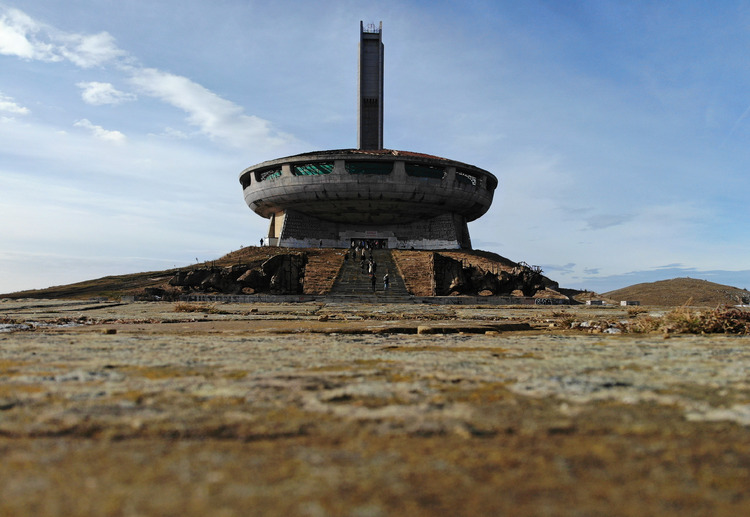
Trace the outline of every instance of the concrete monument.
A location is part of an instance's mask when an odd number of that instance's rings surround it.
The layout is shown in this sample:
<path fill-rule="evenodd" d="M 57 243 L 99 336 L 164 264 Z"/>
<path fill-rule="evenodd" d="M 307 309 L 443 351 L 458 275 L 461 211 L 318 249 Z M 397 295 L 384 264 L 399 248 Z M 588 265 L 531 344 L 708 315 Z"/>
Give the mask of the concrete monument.
<path fill-rule="evenodd" d="M 498 184 L 496 177 L 487 171 L 469 164 L 425 154 L 383 148 L 383 74 L 384 52 L 381 21 L 380 26 L 360 24 L 358 149 L 316 151 L 267 161 L 247 168 L 240 175 L 245 201 L 254 212 L 271 220 L 265 244 L 288 247 L 349 247 L 353 240 L 377 240 L 391 248 L 440 249 L 471 249 L 467 224 L 487 212 Z"/>

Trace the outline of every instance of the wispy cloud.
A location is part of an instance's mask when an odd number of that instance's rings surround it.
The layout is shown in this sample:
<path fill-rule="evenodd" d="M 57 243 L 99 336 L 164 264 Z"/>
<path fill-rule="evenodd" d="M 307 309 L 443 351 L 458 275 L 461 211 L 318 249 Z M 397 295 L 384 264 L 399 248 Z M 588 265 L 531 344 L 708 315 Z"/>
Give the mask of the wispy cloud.
<path fill-rule="evenodd" d="M 92 135 L 98 139 L 119 144 L 125 142 L 126 138 L 124 134 L 119 131 L 113 130 L 108 130 L 92 123 L 87 119 L 82 119 L 73 123 L 74 127 L 79 127 L 90 131 Z"/>
<path fill-rule="evenodd" d="M 626 214 L 596 214 L 588 217 L 586 221 L 587 223 L 587 229 L 592 230 L 597 230 L 606 229 L 621 225 L 628 222 L 633 219 L 632 215 Z"/>
<path fill-rule="evenodd" d="M 84 68 L 88 68 L 99 66 L 125 56 L 126 52 L 118 48 L 113 37 L 109 34 L 105 32 L 92 35 L 70 34 L 63 35 L 60 39 L 62 43 L 59 48 L 60 54 L 78 66 Z"/>
<path fill-rule="evenodd" d="M 219 96 L 187 78 L 151 68 L 134 70 L 131 81 L 144 94 L 155 97 L 187 113 L 189 123 L 195 126 L 212 139 L 228 143 L 233 146 L 239 147 L 261 142 L 273 146 L 284 145 L 292 140 L 291 136 L 274 131 L 269 122 L 255 116 L 245 114 L 243 108 Z"/>
<path fill-rule="evenodd" d="M 750 113 L 750 106 L 748 106 L 742 114 L 736 120 L 731 129 L 721 144 L 725 144 L 727 140 L 731 138 L 734 134 L 744 119 L 746 119 Z"/>
<path fill-rule="evenodd" d="M 544 272 L 548 274 L 554 272 L 558 274 L 568 274 L 573 273 L 576 267 L 576 263 L 568 263 L 563 265 L 546 265 L 542 266 Z"/>
<path fill-rule="evenodd" d="M 62 58 L 55 55 L 53 45 L 36 40 L 36 35 L 40 30 L 40 26 L 31 18 L 21 11 L 14 9 L 6 9 L 0 16 L 0 54 L 15 56 L 26 59 L 34 59 L 52 61 L 60 60 Z"/>
<path fill-rule="evenodd" d="M 145 95 L 156 98 L 188 114 L 187 122 L 198 128 L 199 132 L 214 141 L 238 148 L 252 146 L 270 148 L 287 146 L 296 142 L 295 138 L 288 134 L 275 130 L 269 121 L 246 113 L 242 107 L 220 96 L 188 78 L 152 68 L 144 68 L 135 64 L 137 60 L 117 46 L 114 38 L 106 32 L 91 34 L 67 33 L 36 21 L 18 9 L 4 9 L 0 6 L 0 53 L 30 60 L 53 61 L 68 61 L 81 68 L 101 67 L 112 64 L 130 76 L 131 83 Z M 103 82 L 80 82 L 76 85 L 83 90 L 82 95 L 84 102 L 94 105 L 115 104 L 136 99 L 135 95 L 117 90 L 112 84 Z M 96 136 L 110 141 L 123 140 L 125 136 L 118 132 L 107 132 L 97 126 L 86 126 L 84 121 L 80 121 L 85 127 L 92 128 Z"/>
<path fill-rule="evenodd" d="M 0 92 L 0 112 L 4 112 L 17 115 L 25 115 L 30 113 L 29 109 L 18 104 L 15 101 L 12 97 L 7 96 Z"/>
<path fill-rule="evenodd" d="M 167 127 L 160 133 L 152 133 L 148 136 L 156 136 L 171 139 L 179 140 L 183 140 L 187 139 L 191 136 L 184 132 L 171 127 Z"/>
<path fill-rule="evenodd" d="M 84 68 L 99 66 L 126 55 L 124 51 L 118 48 L 113 37 L 106 32 L 90 35 L 67 33 L 36 21 L 18 9 L 6 9 L 0 16 L 0 54 L 9 55 L 31 60 L 54 61 L 68 60 L 78 66 Z"/>
<path fill-rule="evenodd" d="M 76 85 L 83 90 L 81 95 L 84 102 L 93 105 L 104 105 L 108 104 L 113 105 L 119 104 L 123 102 L 135 100 L 137 98 L 135 94 L 123 92 L 116 89 L 111 83 L 97 82 L 80 82 Z"/>

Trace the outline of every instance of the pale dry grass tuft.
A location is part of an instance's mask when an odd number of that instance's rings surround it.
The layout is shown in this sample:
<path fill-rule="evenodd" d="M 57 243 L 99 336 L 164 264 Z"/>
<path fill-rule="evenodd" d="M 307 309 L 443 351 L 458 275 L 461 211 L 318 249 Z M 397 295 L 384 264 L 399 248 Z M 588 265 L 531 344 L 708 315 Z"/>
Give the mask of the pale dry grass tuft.
<path fill-rule="evenodd" d="M 218 314 L 222 312 L 218 309 L 217 310 L 216 304 L 200 304 L 184 302 L 180 302 L 175 305 L 174 310 L 176 312 L 194 312 L 210 314 Z"/>

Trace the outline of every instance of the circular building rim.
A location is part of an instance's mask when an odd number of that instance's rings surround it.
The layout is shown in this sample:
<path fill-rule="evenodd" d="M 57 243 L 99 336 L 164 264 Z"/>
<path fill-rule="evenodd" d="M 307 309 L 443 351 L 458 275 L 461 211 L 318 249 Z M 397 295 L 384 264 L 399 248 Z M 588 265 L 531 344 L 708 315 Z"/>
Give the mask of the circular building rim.
<path fill-rule="evenodd" d="M 362 151 L 353 149 L 310 152 L 267 161 L 244 169 L 239 178 L 246 202 L 253 211 L 266 218 L 291 209 L 326 220 L 343 222 L 370 221 L 376 213 L 380 222 L 422 220 L 446 213 L 457 214 L 471 221 L 481 217 L 490 207 L 498 179 L 489 172 L 469 164 L 425 154 L 391 150 Z"/>
<path fill-rule="evenodd" d="M 431 155 L 408 151 L 388 150 L 390 149 L 376 150 L 343 149 L 337 150 L 316 151 L 298 154 L 266 161 L 246 168 L 238 176 L 244 190 L 248 186 L 272 177 L 276 167 L 287 164 L 291 165 L 301 163 L 323 163 L 336 160 L 344 160 L 348 162 L 356 162 L 381 161 L 386 162 L 403 161 L 407 163 L 416 163 L 426 165 L 433 165 L 437 167 L 453 167 L 477 176 L 486 178 L 487 191 L 494 192 L 498 185 L 498 179 L 488 171 L 466 163 Z M 258 171 L 273 171 L 262 179 L 251 178 L 250 182 L 245 181 L 246 176 Z"/>

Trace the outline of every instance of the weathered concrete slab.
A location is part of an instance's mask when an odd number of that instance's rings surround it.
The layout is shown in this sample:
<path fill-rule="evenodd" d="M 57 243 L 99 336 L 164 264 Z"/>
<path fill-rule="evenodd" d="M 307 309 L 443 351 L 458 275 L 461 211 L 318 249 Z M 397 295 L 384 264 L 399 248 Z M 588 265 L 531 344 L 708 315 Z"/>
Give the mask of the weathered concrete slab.
<path fill-rule="evenodd" d="M 175 312 L 175 303 L 139 303 L 101 307 L 80 313 L 79 326 L 62 326 L 79 305 L 25 301 L 0 304 L 0 317 L 37 329 L 0 333 L 0 515 L 245 515 L 249 512 L 265 515 L 743 515 L 750 507 L 750 382 L 750 338 L 731 336 L 606 335 L 563 329 L 561 322 L 627 318 L 627 307 L 558 309 L 404 305 L 312 304 L 205 305 L 204 312 Z M 416 335 L 417 326 L 465 331 Z M 404 333 L 378 332 L 378 328 L 404 329 Z"/>

